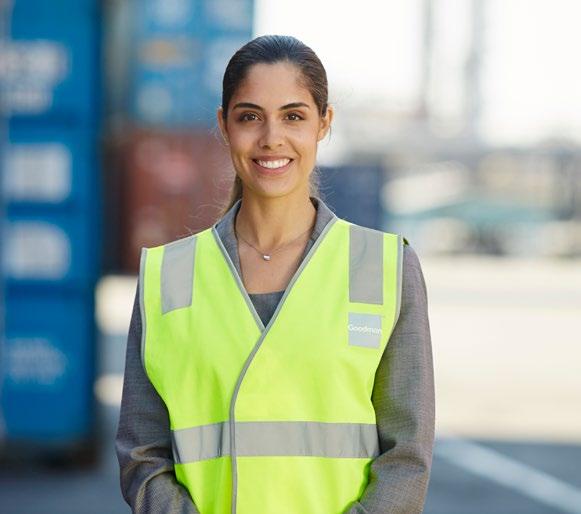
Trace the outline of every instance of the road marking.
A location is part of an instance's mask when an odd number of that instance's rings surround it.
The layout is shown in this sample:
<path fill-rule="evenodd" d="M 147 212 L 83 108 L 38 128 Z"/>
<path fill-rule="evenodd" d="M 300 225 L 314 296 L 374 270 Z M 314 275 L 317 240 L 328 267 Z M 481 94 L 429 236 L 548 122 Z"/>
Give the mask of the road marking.
<path fill-rule="evenodd" d="M 474 443 L 457 438 L 445 439 L 439 439 L 434 449 L 436 455 L 458 466 L 490 480 L 517 491 L 539 502 L 570 514 L 581 514 L 581 490 L 534 468 L 516 461 L 498 452 Z"/>

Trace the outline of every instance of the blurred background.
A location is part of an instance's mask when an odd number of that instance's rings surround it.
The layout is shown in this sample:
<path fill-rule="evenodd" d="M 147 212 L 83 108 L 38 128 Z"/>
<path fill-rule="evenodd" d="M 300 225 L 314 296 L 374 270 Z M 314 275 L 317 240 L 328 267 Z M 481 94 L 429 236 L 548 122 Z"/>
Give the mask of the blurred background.
<path fill-rule="evenodd" d="M 139 249 L 191 234 L 212 225 L 226 200 L 233 174 L 229 156 L 218 135 L 214 112 L 220 103 L 222 75 L 229 57 L 251 37 L 268 34 L 293 34 L 314 49 L 326 67 L 336 113 L 331 135 L 318 147 L 323 197 L 339 216 L 363 225 L 404 234 L 420 257 L 427 285 L 436 382 L 436 445 L 425 513 L 433 514 L 581 513 L 581 76 L 577 62 L 581 41 L 581 4 L 576 0 L 360 0 L 356 3 L 297 0 L 0 0 L 0 215 L 1 219 L 0 330 L 0 512 L 8 514 L 129 513 L 119 490 L 119 474 L 113 445 L 121 397 L 127 332 L 136 283 Z"/>

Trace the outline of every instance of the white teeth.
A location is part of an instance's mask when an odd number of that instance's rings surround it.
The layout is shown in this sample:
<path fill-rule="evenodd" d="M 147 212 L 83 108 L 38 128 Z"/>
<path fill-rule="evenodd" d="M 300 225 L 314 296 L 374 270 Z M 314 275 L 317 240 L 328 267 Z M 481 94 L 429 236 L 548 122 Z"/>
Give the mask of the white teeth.
<path fill-rule="evenodd" d="M 256 162 L 262 166 L 267 168 L 274 169 L 279 168 L 284 166 L 290 162 L 290 159 L 280 159 L 282 160 L 270 161 L 265 161 L 257 160 Z"/>

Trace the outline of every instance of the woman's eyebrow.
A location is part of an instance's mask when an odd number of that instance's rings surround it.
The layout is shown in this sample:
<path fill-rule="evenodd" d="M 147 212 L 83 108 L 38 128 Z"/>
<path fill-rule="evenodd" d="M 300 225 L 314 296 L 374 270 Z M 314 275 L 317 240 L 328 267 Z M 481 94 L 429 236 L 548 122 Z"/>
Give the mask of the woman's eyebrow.
<path fill-rule="evenodd" d="M 233 108 L 233 110 L 237 108 L 250 108 L 262 111 L 265 109 L 255 104 L 247 102 L 242 102 L 236 104 Z M 308 104 L 301 102 L 295 102 L 284 105 L 278 109 L 283 110 L 302 107 L 310 108 Z"/>

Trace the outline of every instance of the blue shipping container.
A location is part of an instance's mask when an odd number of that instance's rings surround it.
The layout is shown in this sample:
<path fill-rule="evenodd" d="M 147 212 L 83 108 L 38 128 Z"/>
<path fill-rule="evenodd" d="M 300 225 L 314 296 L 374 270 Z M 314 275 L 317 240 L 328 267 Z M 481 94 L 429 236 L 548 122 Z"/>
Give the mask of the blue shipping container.
<path fill-rule="evenodd" d="M 94 132 L 64 125 L 39 123 L 21 120 L 12 120 L 9 129 L 9 143 L 4 147 L 3 192 L 5 203 L 13 207 L 55 207 L 59 209 L 74 209 L 76 214 L 93 211 L 99 204 L 100 182 L 97 157 L 97 137 Z"/>
<path fill-rule="evenodd" d="M 2 249 L 4 277 L 8 284 L 16 282 L 32 285 L 49 285 L 67 288 L 78 287 L 86 287 L 94 285 L 99 275 L 100 262 L 94 252 L 100 240 L 88 227 L 86 220 L 81 216 L 71 216 L 65 211 L 64 213 L 45 213 L 41 215 L 30 213 L 9 214 L 4 224 L 4 243 Z"/>
<path fill-rule="evenodd" d="M 133 118 L 140 123 L 164 127 L 203 126 L 214 126 L 216 111 L 221 99 L 222 76 L 228 61 L 235 51 L 251 38 L 253 17 L 253 0 L 229 0 L 217 2 L 188 0 L 132 0 L 132 8 L 131 77 L 130 81 L 129 110 Z"/>
<path fill-rule="evenodd" d="M 8 137 L 0 140 L 0 192 L 2 244 L 0 250 L 0 420 L 3 455 L 24 454 L 12 448 L 28 450 L 39 456 L 54 449 L 57 458 L 79 451 L 78 457 L 87 457 L 95 447 L 95 405 L 94 396 L 96 333 L 94 317 L 94 289 L 100 273 L 101 223 L 101 196 L 98 142 L 101 108 L 100 83 L 100 3 L 96 0 L 14 0 L 4 5 L 5 25 L 9 30 L 0 51 L 0 83 Z"/>
<path fill-rule="evenodd" d="M 100 13 L 98 0 L 60 0 L 53 2 L 42 0 L 19 0 L 8 3 L 10 31 L 8 43 L 0 48 L 0 84 L 3 88 L 7 111 L 13 116 L 56 118 L 72 122 L 90 125 L 97 122 L 100 108 L 100 40 L 99 35 Z"/>
<path fill-rule="evenodd" d="M 1 407 L 0 414 L 9 440 L 30 439 L 40 443 L 67 443 L 86 437 L 94 423 L 94 411 L 92 403 L 95 368 L 94 350 L 95 346 L 94 305 L 92 289 L 71 293 L 62 290 L 38 291 L 32 294 L 25 288 L 7 287 L 6 336 L 1 349 Z"/>

